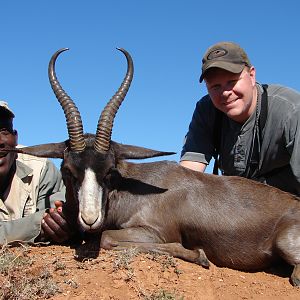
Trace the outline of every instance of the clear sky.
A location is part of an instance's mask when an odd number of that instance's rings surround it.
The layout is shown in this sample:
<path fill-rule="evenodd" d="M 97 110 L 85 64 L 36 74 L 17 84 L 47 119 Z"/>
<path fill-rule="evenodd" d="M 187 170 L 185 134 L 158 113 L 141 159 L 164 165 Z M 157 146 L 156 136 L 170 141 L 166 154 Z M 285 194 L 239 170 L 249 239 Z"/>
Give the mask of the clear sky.
<path fill-rule="evenodd" d="M 75 102 L 81 113 L 85 132 L 95 133 L 99 116 L 104 106 L 118 88 L 126 72 L 126 59 L 115 47 L 122 47 L 129 51 L 134 60 L 135 72 L 132 85 L 115 119 L 112 139 L 121 143 L 138 145 L 159 150 L 173 151 L 178 153 L 168 158 L 178 161 L 183 139 L 186 132 L 196 103 L 206 92 L 205 85 L 198 82 L 202 56 L 209 46 L 220 41 L 233 41 L 240 44 L 246 50 L 252 63 L 256 68 L 258 81 L 264 83 L 282 83 L 300 91 L 300 51 L 299 22 L 300 1 L 296 0 L 209 1 L 193 0 L 106 0 L 80 0 L 12 0 L 0 2 L 0 33 L 1 41 L 0 74 L 1 86 L 0 99 L 7 101 L 16 114 L 15 125 L 19 133 L 19 143 L 26 145 L 63 141 L 68 138 L 64 114 L 51 89 L 47 75 L 48 62 L 56 50 L 66 47 L 71 49 L 59 56 L 56 66 L 57 75 L 63 87 Z"/>

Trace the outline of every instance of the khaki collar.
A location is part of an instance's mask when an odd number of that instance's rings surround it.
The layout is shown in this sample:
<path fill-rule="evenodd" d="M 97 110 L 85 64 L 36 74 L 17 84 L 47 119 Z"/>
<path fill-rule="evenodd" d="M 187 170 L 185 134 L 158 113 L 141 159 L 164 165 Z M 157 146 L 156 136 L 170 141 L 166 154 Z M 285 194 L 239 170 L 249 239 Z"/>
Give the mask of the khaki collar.
<path fill-rule="evenodd" d="M 29 167 L 20 161 L 18 160 L 16 160 L 16 176 L 17 176 L 21 179 L 23 179 L 30 175 L 32 175 L 33 171 L 33 169 Z"/>

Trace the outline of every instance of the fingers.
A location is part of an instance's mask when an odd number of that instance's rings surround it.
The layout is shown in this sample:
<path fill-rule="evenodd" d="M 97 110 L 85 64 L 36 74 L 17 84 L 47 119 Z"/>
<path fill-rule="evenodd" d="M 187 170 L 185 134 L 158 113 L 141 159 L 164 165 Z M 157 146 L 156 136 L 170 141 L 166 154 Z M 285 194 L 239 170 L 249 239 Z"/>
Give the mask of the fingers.
<path fill-rule="evenodd" d="M 64 203 L 63 201 L 57 200 L 53 202 L 55 203 L 54 204 L 56 208 L 62 207 Z"/>
<path fill-rule="evenodd" d="M 70 230 L 69 226 L 62 213 L 62 209 L 60 206 L 57 210 L 53 209 L 53 208 L 49 210 L 48 214 L 50 215 L 53 220 L 63 231 L 67 232 L 71 231 Z"/>
<path fill-rule="evenodd" d="M 63 242 L 64 240 L 64 238 L 56 234 L 54 230 L 52 230 L 52 229 L 47 222 L 46 218 L 42 219 L 41 227 L 44 234 L 43 234 L 45 239 L 57 242 Z"/>
<path fill-rule="evenodd" d="M 55 200 L 57 201 L 54 201 L 54 204 L 57 211 L 63 216 L 65 215 L 61 212 L 64 210 L 70 210 L 67 203 L 59 200 Z"/>
<path fill-rule="evenodd" d="M 53 209 L 52 208 L 49 212 L 45 214 L 41 224 L 42 228 L 42 229 L 47 237 L 52 240 L 56 242 L 63 242 L 69 239 L 70 237 L 70 231 L 67 223 L 64 219 L 58 212 Z"/>
<path fill-rule="evenodd" d="M 65 219 L 66 219 L 66 217 L 64 213 L 63 212 L 63 206 L 66 204 L 62 201 L 58 201 L 58 200 L 54 202 L 55 207 L 57 212 Z M 53 209 L 49 209 L 52 210 L 53 212 Z"/>
<path fill-rule="evenodd" d="M 54 201 L 55 208 L 56 209 L 52 208 L 50 210 L 51 213 L 54 209 L 55 210 L 59 213 L 59 215 L 63 217 L 63 218 L 69 226 L 69 228 L 75 229 L 76 231 L 77 225 L 76 227 L 77 221 L 78 211 L 78 207 L 70 204 L 71 203 L 60 201 L 61 200 L 58 200 Z"/>

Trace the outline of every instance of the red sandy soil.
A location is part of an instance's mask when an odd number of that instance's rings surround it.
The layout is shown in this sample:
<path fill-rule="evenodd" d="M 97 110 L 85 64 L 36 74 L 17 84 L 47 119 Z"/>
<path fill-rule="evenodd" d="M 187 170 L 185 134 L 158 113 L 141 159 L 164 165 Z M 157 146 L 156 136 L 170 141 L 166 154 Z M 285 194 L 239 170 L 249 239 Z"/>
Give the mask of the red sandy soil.
<path fill-rule="evenodd" d="M 137 254 L 131 259 L 125 259 L 131 252 L 102 251 L 96 259 L 81 261 L 76 260 L 74 256 L 75 250 L 67 246 L 53 246 L 29 247 L 26 255 L 33 259 L 34 263 L 30 267 L 33 273 L 38 268 L 47 269 L 61 291 L 51 298 L 57 300 L 75 299 L 79 300 L 98 299 L 113 300 L 122 299 L 142 299 L 146 300 L 159 299 L 202 299 L 206 300 L 221 299 L 227 300 L 236 299 L 300 299 L 300 288 L 293 287 L 288 281 L 293 268 L 289 266 L 277 266 L 261 272 L 250 273 L 218 267 L 212 264 L 209 269 L 205 269 L 200 266 L 175 258 L 150 254 Z M 22 248 L 16 247 L 11 250 L 19 253 Z"/>

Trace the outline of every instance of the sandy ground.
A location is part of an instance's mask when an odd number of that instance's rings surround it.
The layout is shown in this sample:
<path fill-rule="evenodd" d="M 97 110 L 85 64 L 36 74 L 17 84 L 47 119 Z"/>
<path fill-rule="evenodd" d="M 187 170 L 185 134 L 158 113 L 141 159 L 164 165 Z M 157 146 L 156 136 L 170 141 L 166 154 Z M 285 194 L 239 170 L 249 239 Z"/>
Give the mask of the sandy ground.
<path fill-rule="evenodd" d="M 133 251 L 119 252 L 101 250 L 100 254 L 96 259 L 81 261 L 76 260 L 74 256 L 75 250 L 67 246 L 46 246 L 41 247 L 28 247 L 25 254 L 34 260 L 28 272 L 34 272 L 41 268 L 49 271 L 53 279 L 61 291 L 51 298 L 57 300 L 75 299 L 79 300 L 98 299 L 144 299 L 148 300 L 161 299 L 244 299 L 300 299 L 300 288 L 294 288 L 288 280 L 293 269 L 289 266 L 279 266 L 260 272 L 250 273 L 217 267 L 212 264 L 210 268 L 206 269 L 194 264 L 170 257 L 151 254 L 138 254 Z M 17 247 L 11 250 L 21 254 L 21 248 Z"/>

